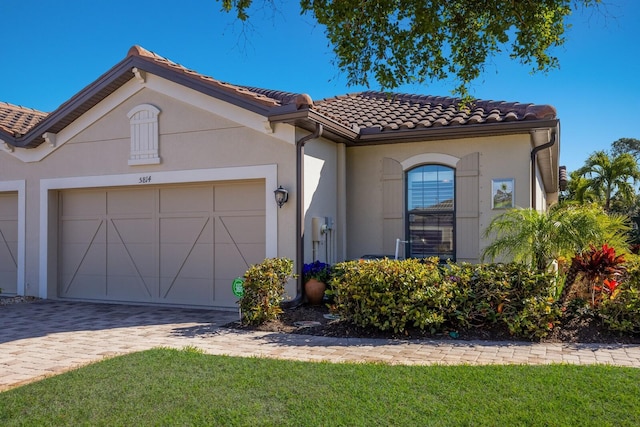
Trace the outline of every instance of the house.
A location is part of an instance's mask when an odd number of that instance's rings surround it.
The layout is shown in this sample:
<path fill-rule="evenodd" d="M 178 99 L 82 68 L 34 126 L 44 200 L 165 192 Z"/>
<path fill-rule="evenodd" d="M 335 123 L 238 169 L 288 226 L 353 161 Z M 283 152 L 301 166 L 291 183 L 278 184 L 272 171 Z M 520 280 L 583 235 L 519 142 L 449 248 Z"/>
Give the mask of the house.
<path fill-rule="evenodd" d="M 552 106 L 478 100 L 464 109 L 453 98 L 364 92 L 315 101 L 306 95 L 229 84 L 198 73 L 134 45 L 125 58 L 50 114 L 0 102 L 0 285 L 5 293 L 52 298 L 230 308 L 237 306 L 230 284 L 251 265 L 271 256 L 295 259 L 297 267 L 316 259 L 332 263 L 369 254 L 451 258 L 476 263 L 484 245 L 483 230 L 502 207 L 517 206 L 545 210 L 558 196 L 559 121 Z M 292 283 L 286 288 L 291 299 L 302 297 L 300 283 Z M 279 207 L 273 192 L 280 187 L 288 193 L 288 200 Z"/>

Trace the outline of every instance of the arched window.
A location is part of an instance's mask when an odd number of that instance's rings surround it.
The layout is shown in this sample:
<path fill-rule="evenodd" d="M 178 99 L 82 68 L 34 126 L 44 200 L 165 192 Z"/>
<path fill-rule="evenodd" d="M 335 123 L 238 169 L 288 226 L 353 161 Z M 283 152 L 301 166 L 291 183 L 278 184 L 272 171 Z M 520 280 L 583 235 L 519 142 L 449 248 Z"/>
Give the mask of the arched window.
<path fill-rule="evenodd" d="M 448 166 L 433 164 L 429 164 L 416 167 L 406 172 L 406 215 L 407 257 L 420 258 L 437 256 L 442 260 L 449 259 L 455 259 L 455 228 L 455 170 Z"/>

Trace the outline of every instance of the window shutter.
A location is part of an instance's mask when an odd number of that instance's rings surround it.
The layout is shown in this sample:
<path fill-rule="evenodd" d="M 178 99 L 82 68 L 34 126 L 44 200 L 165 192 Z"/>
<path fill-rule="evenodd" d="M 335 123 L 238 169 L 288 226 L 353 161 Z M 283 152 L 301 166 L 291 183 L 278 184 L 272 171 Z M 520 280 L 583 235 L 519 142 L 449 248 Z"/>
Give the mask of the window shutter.
<path fill-rule="evenodd" d="M 459 160 L 456 166 L 456 260 L 467 262 L 479 262 L 479 237 L 480 233 L 479 226 L 479 153 L 475 152 L 464 157 Z"/>
<path fill-rule="evenodd" d="M 158 117 L 160 110 L 154 106 L 149 104 L 141 104 L 131 110 L 128 114 L 130 120 L 131 146 L 129 165 L 137 165 L 160 164 L 160 159 L 158 149 L 159 134 L 158 125 Z"/>
<path fill-rule="evenodd" d="M 403 213 L 405 208 L 404 199 L 403 176 L 404 172 L 401 163 L 391 158 L 383 158 L 382 170 L 383 210 L 383 254 L 393 256 L 395 252 L 396 238 L 404 239 Z M 400 255 L 404 254 L 404 245 L 400 245 Z"/>

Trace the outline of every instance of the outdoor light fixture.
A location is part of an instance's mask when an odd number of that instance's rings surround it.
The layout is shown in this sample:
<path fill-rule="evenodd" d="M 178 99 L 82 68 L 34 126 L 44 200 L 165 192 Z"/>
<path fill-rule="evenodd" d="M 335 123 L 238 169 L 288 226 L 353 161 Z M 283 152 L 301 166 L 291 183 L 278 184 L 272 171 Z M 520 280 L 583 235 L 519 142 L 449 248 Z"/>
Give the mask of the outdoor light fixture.
<path fill-rule="evenodd" d="M 279 208 L 281 208 L 288 200 L 288 191 L 281 186 L 279 186 L 274 192 L 276 202 Z"/>

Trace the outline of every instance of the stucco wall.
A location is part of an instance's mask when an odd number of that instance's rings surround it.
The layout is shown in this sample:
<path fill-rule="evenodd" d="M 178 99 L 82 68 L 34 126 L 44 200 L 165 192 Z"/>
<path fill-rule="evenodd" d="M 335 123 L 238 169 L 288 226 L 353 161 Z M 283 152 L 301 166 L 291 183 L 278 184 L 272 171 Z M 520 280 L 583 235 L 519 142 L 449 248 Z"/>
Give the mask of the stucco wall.
<path fill-rule="evenodd" d="M 323 139 L 308 141 L 305 146 L 304 171 L 305 218 L 304 231 L 305 238 L 304 257 L 306 263 L 316 260 L 329 263 L 334 263 L 341 260 L 338 251 L 338 242 L 344 231 L 342 225 L 338 219 L 338 203 L 341 191 L 338 186 L 338 158 L 340 145 Z M 322 219 L 317 223 L 326 223 L 328 232 L 319 234 L 317 241 L 313 241 L 313 217 Z M 305 134 L 297 135 L 298 139 Z"/>
<path fill-rule="evenodd" d="M 40 179 L 72 177 L 116 176 L 130 174 L 149 175 L 155 173 L 248 166 L 277 165 L 277 183 L 290 191 L 290 202 L 277 211 L 277 255 L 295 259 L 295 228 L 290 225 L 295 223 L 295 161 L 294 128 L 279 123 L 277 133 L 255 130 L 261 128 L 263 118 L 248 114 L 235 120 L 221 117 L 146 87 L 131 96 L 118 99 L 121 89 L 110 96 L 110 100 L 118 100 L 114 108 L 38 162 L 25 163 L 9 153 L 0 152 L 0 181 L 26 180 L 26 190 L 25 291 L 27 295 L 37 295 L 40 278 L 41 252 L 40 219 Z M 155 165 L 129 166 L 130 142 L 130 125 L 127 113 L 134 107 L 144 103 L 159 108 L 159 155 L 162 163 Z M 49 196 L 49 213 L 54 215 L 49 221 L 49 236 L 55 239 L 55 194 Z M 182 87 L 184 99 L 203 96 Z M 206 102 L 214 104 L 216 108 L 226 108 L 223 102 L 207 97 Z M 55 253 L 49 253 L 48 263 L 55 266 Z M 265 203 L 274 203 L 272 189 L 266 191 L 271 194 Z M 246 127 L 246 120 L 254 120 L 251 127 Z M 290 293 L 295 294 L 295 287 L 292 283 Z M 139 185 L 135 180 L 130 185 Z M 56 279 L 54 274 L 49 280 Z"/>
<path fill-rule="evenodd" d="M 347 148 L 347 222 L 348 242 L 347 257 L 354 258 L 367 254 L 393 254 L 392 248 L 383 246 L 383 226 L 382 209 L 383 201 L 382 166 L 384 158 L 391 158 L 401 163 L 415 156 L 430 153 L 444 154 L 460 159 L 474 152 L 480 153 L 479 160 L 478 191 L 479 191 L 478 232 L 481 235 L 494 216 L 502 212 L 491 208 L 491 180 L 499 178 L 515 178 L 515 205 L 522 207 L 528 207 L 530 203 L 530 135 L 524 134 L 478 138 L 355 147 Z M 465 245 L 465 236 L 457 235 L 457 246 Z M 480 249 L 486 245 L 480 236 Z"/>

